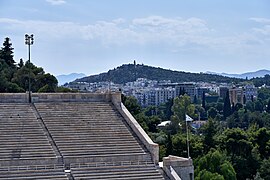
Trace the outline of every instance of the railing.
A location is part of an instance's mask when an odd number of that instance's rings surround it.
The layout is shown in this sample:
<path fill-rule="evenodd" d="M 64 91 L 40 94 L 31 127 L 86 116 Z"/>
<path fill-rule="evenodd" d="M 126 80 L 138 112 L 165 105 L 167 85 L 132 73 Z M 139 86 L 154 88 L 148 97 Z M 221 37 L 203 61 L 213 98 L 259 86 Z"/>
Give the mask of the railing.
<path fill-rule="evenodd" d="M 54 164 L 50 165 L 37 165 L 21 166 L 2 166 L 0 167 L 0 171 L 17 171 L 38 170 L 54 169 L 64 169 L 64 165 L 58 164 Z"/>
<path fill-rule="evenodd" d="M 107 167 L 116 166 L 137 165 L 152 165 L 154 166 L 153 162 L 147 161 L 121 161 L 119 162 L 101 162 L 83 163 L 73 163 L 69 165 L 58 164 L 46 165 L 38 165 L 20 166 L 2 166 L 0 167 L 0 171 L 18 171 L 37 170 L 56 169 L 65 169 L 78 168 L 97 167 Z"/>
<path fill-rule="evenodd" d="M 153 163 L 148 161 L 122 161 L 118 162 L 103 162 L 87 163 L 73 163 L 69 166 L 72 168 L 76 168 L 91 167 L 101 167 L 118 166 L 135 165 L 150 165 L 152 164 L 153 166 Z"/>

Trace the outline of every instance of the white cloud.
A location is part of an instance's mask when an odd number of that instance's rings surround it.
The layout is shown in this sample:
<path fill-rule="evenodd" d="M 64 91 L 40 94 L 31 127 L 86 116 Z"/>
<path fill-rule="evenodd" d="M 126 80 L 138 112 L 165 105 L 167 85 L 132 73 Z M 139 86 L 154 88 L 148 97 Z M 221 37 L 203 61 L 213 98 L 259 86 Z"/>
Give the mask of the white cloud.
<path fill-rule="evenodd" d="M 219 49 L 225 52 L 227 48 L 230 51 L 236 51 L 241 48 L 253 46 L 262 43 L 262 40 L 256 36 L 257 33 L 266 34 L 270 34 L 270 26 L 266 25 L 262 28 L 252 29 L 255 33 L 224 35 L 220 32 L 212 30 L 205 20 L 197 18 L 193 18 L 183 19 L 178 17 L 174 18 L 166 18 L 159 16 L 151 16 L 144 18 L 137 18 L 130 21 L 121 18 L 110 21 L 98 21 L 92 24 L 80 24 L 72 22 L 35 21 L 23 21 L 15 19 L 0 18 L 0 24 L 1 26 L 10 30 L 28 32 L 32 32 L 38 36 L 45 39 L 49 37 L 54 38 L 73 41 L 74 39 L 99 42 L 105 47 L 117 45 L 120 46 L 133 44 L 142 45 L 162 45 L 171 48 L 175 51 L 178 49 L 189 48 L 189 49 L 204 48 Z"/>
<path fill-rule="evenodd" d="M 175 20 L 171 19 L 164 18 L 160 16 L 148 16 L 150 17 L 142 18 L 138 18 L 133 20 L 133 24 L 135 25 L 152 26 L 160 26 L 168 24 L 172 24 L 175 23 Z"/>
<path fill-rule="evenodd" d="M 46 2 L 50 3 L 52 5 L 61 5 L 66 3 L 66 1 L 64 0 L 46 0 Z"/>
<path fill-rule="evenodd" d="M 145 27 L 149 30 L 153 30 L 155 29 L 158 31 L 162 30 L 165 31 L 169 30 L 173 30 L 173 32 L 178 32 L 178 31 L 186 33 L 202 32 L 206 32 L 209 30 L 205 21 L 201 19 L 197 18 L 190 18 L 186 19 L 178 18 L 166 18 L 159 16 L 148 16 L 150 17 L 135 19 L 132 21 L 134 26 L 138 26 Z"/>
<path fill-rule="evenodd" d="M 270 24 L 270 19 L 264 18 L 249 18 L 250 20 L 260 23 L 266 24 Z"/>
<path fill-rule="evenodd" d="M 119 18 L 114 20 L 111 22 L 118 24 L 122 24 L 126 22 L 126 20 L 122 18 Z"/>
<path fill-rule="evenodd" d="M 270 19 L 262 18 L 250 18 L 250 20 L 260 23 L 260 27 L 252 28 L 252 30 L 256 33 L 258 33 L 264 36 L 268 36 L 270 35 Z M 268 40 L 270 39 L 270 38 L 269 36 Z"/>

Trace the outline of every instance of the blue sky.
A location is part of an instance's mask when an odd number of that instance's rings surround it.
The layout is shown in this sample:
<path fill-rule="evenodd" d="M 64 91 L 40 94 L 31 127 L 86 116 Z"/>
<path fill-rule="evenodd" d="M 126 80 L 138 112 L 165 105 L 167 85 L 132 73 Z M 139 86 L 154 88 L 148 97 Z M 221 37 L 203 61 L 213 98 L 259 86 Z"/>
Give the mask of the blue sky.
<path fill-rule="evenodd" d="M 27 60 L 27 48 L 23 41 L 25 33 L 34 34 L 35 41 L 31 49 L 31 59 L 36 65 L 41 66 L 47 71 L 55 75 L 81 72 L 88 75 L 105 72 L 124 63 L 132 63 L 135 59 L 137 63 L 175 70 L 193 72 L 204 72 L 209 71 L 233 73 L 240 73 L 262 69 L 270 69 L 270 0 L 153 0 L 0 0 L 0 41 L 3 42 L 5 37 L 9 37 L 15 49 L 15 59 L 18 63 L 20 58 Z"/>

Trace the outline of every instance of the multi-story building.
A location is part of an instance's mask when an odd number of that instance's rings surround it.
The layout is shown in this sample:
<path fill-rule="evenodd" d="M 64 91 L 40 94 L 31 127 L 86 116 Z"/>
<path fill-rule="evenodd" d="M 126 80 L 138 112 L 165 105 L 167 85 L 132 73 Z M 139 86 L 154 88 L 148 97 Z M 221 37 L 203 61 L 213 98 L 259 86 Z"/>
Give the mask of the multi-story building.
<path fill-rule="evenodd" d="M 243 100 L 244 94 L 243 88 L 238 88 L 234 87 L 234 88 L 229 89 L 229 95 L 231 104 L 235 104 L 239 103 L 243 104 Z"/>
<path fill-rule="evenodd" d="M 180 93 L 185 93 L 191 97 L 191 99 L 194 99 L 195 93 L 196 95 L 195 87 L 195 83 L 162 83 L 158 85 L 163 88 L 168 87 L 175 88 L 176 94 L 178 96 L 182 94 Z"/>
<path fill-rule="evenodd" d="M 195 96 L 196 94 L 197 98 L 202 99 L 204 93 L 210 92 L 208 91 L 210 90 L 206 87 L 196 87 L 195 90 Z"/>
<path fill-rule="evenodd" d="M 258 94 L 257 91 L 257 89 L 254 85 L 250 84 L 248 85 L 246 85 L 244 90 L 244 94 L 245 96 L 246 102 L 251 101 L 254 99 L 252 98 L 256 98 Z"/>
<path fill-rule="evenodd" d="M 189 95 L 191 99 L 195 99 L 194 98 L 196 92 L 195 91 L 195 83 L 178 83 L 176 86 L 176 91 L 177 95 L 180 95 L 181 92 L 179 91 L 183 91 L 188 95 Z"/>
<path fill-rule="evenodd" d="M 224 86 L 220 87 L 219 88 L 219 93 L 218 93 L 221 98 L 225 99 L 226 98 L 226 94 L 229 89 L 228 87 L 222 87 Z"/>
<path fill-rule="evenodd" d="M 74 90 L 83 91 L 87 91 L 89 88 L 90 84 L 85 82 L 76 82 L 74 83 L 70 83 L 68 86 L 68 88 L 70 88 Z"/>
<path fill-rule="evenodd" d="M 139 104 L 143 107 L 151 106 L 152 105 L 157 106 L 161 104 L 166 103 L 169 99 L 174 98 L 176 97 L 176 93 L 175 88 L 167 87 L 169 88 L 154 88 L 142 89 L 134 92 L 133 96 L 135 96 L 138 101 Z"/>

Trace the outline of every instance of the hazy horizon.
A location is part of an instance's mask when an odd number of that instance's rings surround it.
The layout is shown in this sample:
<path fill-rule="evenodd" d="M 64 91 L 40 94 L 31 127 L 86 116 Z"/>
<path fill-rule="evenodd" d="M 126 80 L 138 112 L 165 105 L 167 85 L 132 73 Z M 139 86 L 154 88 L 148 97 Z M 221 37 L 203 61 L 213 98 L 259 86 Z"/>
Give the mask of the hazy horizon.
<path fill-rule="evenodd" d="M 75 73 L 82 73 L 89 75 L 102 73 L 121 65 L 131 63 L 135 60 L 138 64 L 142 64 L 174 70 L 189 72 L 211 72 L 237 74 L 252 72 L 270 67 L 270 1 L 266 0 L 248 1 L 244 0 L 234 1 L 221 0 L 217 2 L 212 0 L 198 1 L 171 0 L 165 1 L 157 0 L 141 1 L 143 0 L 133 1 L 117 0 L 113 1 L 99 0 L 88 1 L 84 0 L 12 0 L 6 1 L 0 0 L 0 42 L 3 43 L 5 36 L 10 38 L 14 48 L 16 63 L 22 57 L 25 62 L 28 58 L 27 47 L 24 43 L 24 34 L 34 34 L 34 44 L 31 48 L 31 61 L 38 66 L 42 66 L 46 72 L 56 75 Z"/>
<path fill-rule="evenodd" d="M 232 74 L 237 75 L 241 75 L 247 73 L 252 73 L 260 71 L 270 71 L 270 69 L 259 69 L 257 70 L 245 72 L 233 73 L 222 72 L 208 71 L 195 72 L 189 71 L 185 71 L 183 72 L 198 73 L 212 73 L 223 74 L 227 74 L 231 75 Z M 64 74 L 54 74 L 57 76 L 67 75 L 78 74 L 83 74 L 87 76 L 96 75 L 103 73 L 107 73 L 109 70 L 113 70 L 113 69 L 123 65 L 125 64 L 120 65 L 115 67 L 113 67 L 108 69 L 101 72 L 98 72 L 94 74 L 88 74 L 80 72 L 72 72 Z M 158 66 L 152 66 L 147 64 L 143 64 L 143 65 L 159 68 L 170 70 L 177 71 L 182 71 L 180 70 L 176 70 L 162 67 Z M 124 63 L 127 64 L 133 64 L 133 62 L 129 62 L 131 63 Z"/>

